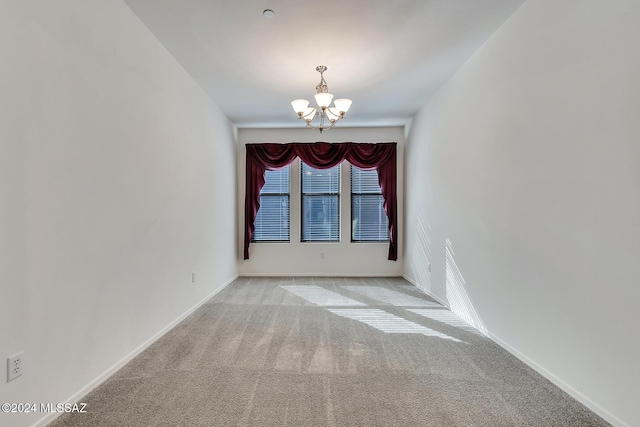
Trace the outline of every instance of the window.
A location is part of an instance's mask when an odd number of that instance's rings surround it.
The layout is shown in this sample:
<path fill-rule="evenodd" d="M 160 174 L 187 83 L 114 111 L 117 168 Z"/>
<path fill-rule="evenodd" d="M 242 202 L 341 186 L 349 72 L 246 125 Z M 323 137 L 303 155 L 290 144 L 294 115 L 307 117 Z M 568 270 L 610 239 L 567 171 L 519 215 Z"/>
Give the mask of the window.
<path fill-rule="evenodd" d="M 301 241 L 339 241 L 339 231 L 340 165 L 327 169 L 315 169 L 302 162 L 301 173 L 301 186 L 302 194 Z"/>
<path fill-rule="evenodd" d="M 261 190 L 260 195 L 260 206 L 255 221 L 255 231 L 253 235 L 252 241 L 257 242 L 281 241 L 288 242 L 290 239 L 290 165 L 280 170 L 267 170 L 265 173 L 265 184 Z"/>
<path fill-rule="evenodd" d="M 383 206 L 384 201 L 378 179 L 378 174 L 376 170 L 364 170 L 351 165 L 351 240 L 354 242 L 376 242 L 389 241 L 389 233 L 388 218 Z"/>

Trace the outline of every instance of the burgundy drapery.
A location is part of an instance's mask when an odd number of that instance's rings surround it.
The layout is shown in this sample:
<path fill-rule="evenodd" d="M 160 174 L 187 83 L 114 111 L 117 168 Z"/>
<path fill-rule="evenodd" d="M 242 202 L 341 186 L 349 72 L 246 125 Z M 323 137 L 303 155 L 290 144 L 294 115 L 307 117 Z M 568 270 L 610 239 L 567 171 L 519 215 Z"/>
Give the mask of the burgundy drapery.
<path fill-rule="evenodd" d="M 388 260 L 397 260 L 397 195 L 396 182 L 397 178 L 396 151 L 396 143 L 332 143 L 318 142 L 316 143 L 298 143 L 280 144 L 274 143 L 246 144 L 246 177 L 244 259 L 249 259 L 249 245 L 255 229 L 255 219 L 260 206 L 260 192 L 265 182 L 265 171 L 284 168 L 298 157 L 305 163 L 317 169 L 327 169 L 335 166 L 345 160 L 359 168 L 377 170 L 381 189 L 384 200 L 384 208 L 389 220 L 390 240 Z"/>

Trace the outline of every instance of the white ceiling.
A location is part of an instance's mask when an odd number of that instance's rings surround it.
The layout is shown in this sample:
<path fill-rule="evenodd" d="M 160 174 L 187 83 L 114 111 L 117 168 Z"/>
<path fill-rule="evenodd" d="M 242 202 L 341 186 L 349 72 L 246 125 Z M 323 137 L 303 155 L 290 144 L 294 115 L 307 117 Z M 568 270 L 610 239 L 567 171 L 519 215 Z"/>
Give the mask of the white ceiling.
<path fill-rule="evenodd" d="M 133 11 L 238 127 L 301 127 L 289 103 L 296 98 L 311 99 L 321 76 L 314 70 L 319 64 L 329 67 L 324 76 L 332 94 L 354 100 L 341 126 L 381 126 L 405 124 L 437 89 L 489 38 L 525 0 L 200 0 L 124 0 Z M 272 9 L 276 16 L 269 20 L 262 15 L 264 9 Z"/>

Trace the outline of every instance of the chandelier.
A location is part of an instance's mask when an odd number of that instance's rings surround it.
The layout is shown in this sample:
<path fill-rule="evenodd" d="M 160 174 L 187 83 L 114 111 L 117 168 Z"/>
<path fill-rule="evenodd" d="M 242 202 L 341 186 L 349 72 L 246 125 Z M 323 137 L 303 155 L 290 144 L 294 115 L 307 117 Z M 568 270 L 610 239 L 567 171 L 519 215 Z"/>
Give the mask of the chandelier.
<path fill-rule="evenodd" d="M 307 127 L 320 131 L 321 134 L 323 130 L 332 128 L 340 119 L 344 118 L 345 113 L 349 110 L 352 100 L 344 98 L 334 100 L 334 107 L 330 106 L 333 98 L 333 94 L 329 93 L 327 84 L 322 74 L 327 70 L 326 66 L 321 65 L 315 68 L 320 74 L 321 78 L 320 82 L 316 87 L 317 92 L 314 96 L 316 103 L 316 107 L 309 107 L 309 101 L 302 99 L 297 99 L 291 102 L 292 107 L 297 114 L 299 119 L 304 119 Z M 317 115 L 320 123 L 314 126 L 313 121 Z"/>

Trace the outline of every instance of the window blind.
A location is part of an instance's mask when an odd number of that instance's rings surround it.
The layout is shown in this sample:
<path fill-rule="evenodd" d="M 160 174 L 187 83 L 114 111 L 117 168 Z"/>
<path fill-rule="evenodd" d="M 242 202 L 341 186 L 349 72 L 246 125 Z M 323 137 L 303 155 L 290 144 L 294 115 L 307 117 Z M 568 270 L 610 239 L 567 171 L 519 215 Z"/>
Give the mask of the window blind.
<path fill-rule="evenodd" d="M 258 242 L 275 241 L 283 241 L 288 242 L 290 239 L 290 165 L 280 170 L 266 170 L 265 175 L 265 183 L 260 193 L 260 206 L 255 221 L 255 230 L 252 241 Z"/>
<path fill-rule="evenodd" d="M 378 179 L 378 174 L 376 170 L 364 170 L 351 165 L 351 229 L 353 242 L 376 242 L 389 241 L 389 233 L 388 218 L 383 206 L 384 201 Z"/>
<path fill-rule="evenodd" d="M 301 173 L 302 207 L 301 230 L 301 241 L 339 241 L 339 209 L 340 187 L 340 165 L 327 169 L 315 169 L 302 162 Z"/>

